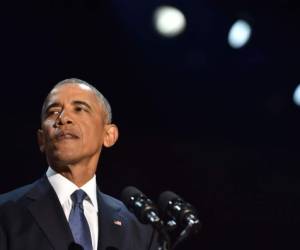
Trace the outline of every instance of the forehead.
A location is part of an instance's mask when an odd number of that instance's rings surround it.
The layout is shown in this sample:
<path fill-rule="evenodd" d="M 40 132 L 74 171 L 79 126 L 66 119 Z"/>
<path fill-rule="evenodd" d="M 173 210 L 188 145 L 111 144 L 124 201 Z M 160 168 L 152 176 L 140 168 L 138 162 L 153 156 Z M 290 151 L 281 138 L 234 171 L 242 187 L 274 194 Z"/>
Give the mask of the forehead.
<path fill-rule="evenodd" d="M 54 102 L 58 102 L 58 103 L 67 101 L 71 102 L 75 100 L 82 100 L 88 102 L 93 105 L 93 104 L 99 106 L 99 102 L 95 94 L 92 89 L 88 86 L 83 84 L 73 84 L 69 83 L 71 84 L 65 84 L 54 88 L 49 94 L 47 99 L 47 103 L 48 105 Z"/>

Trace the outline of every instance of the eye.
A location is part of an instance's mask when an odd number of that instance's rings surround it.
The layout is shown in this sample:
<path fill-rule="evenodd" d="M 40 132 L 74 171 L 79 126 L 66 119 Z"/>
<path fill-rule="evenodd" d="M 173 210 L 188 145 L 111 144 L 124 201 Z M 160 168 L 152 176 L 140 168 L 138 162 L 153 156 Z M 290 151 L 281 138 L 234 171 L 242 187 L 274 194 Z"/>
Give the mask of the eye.
<path fill-rule="evenodd" d="M 78 112 L 84 111 L 83 110 L 83 108 L 79 106 L 77 106 L 76 108 L 75 106 L 75 111 Z"/>
<path fill-rule="evenodd" d="M 88 112 L 88 111 L 85 107 L 79 106 L 77 106 L 74 108 L 76 112 L 82 112 L 83 111 Z"/>
<path fill-rule="evenodd" d="M 56 110 L 52 109 L 51 111 L 51 109 L 47 111 L 47 116 L 51 116 L 54 115 L 56 116 L 60 114 L 60 110 Z"/>

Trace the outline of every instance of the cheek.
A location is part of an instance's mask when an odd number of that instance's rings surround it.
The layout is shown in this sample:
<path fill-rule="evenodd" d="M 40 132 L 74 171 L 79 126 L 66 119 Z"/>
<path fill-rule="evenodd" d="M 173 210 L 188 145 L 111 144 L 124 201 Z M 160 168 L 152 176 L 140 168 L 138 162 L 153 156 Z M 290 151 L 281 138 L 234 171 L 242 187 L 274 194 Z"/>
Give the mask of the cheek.
<path fill-rule="evenodd" d="M 83 139 L 83 143 L 86 145 L 89 144 L 93 144 L 97 141 L 98 141 L 101 136 L 101 132 L 99 131 L 102 129 L 96 126 L 92 126 L 92 124 L 83 124 L 85 125 L 81 126 L 81 135 Z"/>
<path fill-rule="evenodd" d="M 100 146 L 101 146 L 103 142 L 103 138 L 104 134 L 103 132 L 103 128 L 99 127 L 100 126 L 95 126 L 94 128 L 94 126 L 90 128 L 88 132 L 89 136 L 88 135 L 90 142 L 91 143 L 95 145 Z"/>
<path fill-rule="evenodd" d="M 52 136 L 53 138 L 54 133 L 54 129 L 51 123 L 52 122 L 45 122 L 42 127 L 43 133 L 44 138 L 46 142 L 51 141 Z"/>
<path fill-rule="evenodd" d="M 54 130 L 53 123 L 54 125 L 53 121 L 46 120 L 43 124 L 42 127 L 43 131 L 44 130 L 47 135 L 52 134 L 50 133 Z"/>
<path fill-rule="evenodd" d="M 50 128 L 54 126 L 52 125 L 56 122 L 55 121 L 51 119 L 48 119 L 43 122 L 43 127 L 48 128 Z"/>

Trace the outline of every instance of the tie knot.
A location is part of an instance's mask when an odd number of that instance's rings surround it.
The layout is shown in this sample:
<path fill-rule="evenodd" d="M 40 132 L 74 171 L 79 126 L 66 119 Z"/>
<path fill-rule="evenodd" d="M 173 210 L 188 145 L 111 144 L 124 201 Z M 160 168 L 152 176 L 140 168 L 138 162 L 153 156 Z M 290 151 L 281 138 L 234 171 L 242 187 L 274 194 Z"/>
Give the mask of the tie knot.
<path fill-rule="evenodd" d="M 87 197 L 87 195 L 83 190 L 80 189 L 76 190 L 76 191 L 72 193 L 71 198 L 75 206 L 76 203 L 77 204 L 82 204 L 83 200 Z"/>

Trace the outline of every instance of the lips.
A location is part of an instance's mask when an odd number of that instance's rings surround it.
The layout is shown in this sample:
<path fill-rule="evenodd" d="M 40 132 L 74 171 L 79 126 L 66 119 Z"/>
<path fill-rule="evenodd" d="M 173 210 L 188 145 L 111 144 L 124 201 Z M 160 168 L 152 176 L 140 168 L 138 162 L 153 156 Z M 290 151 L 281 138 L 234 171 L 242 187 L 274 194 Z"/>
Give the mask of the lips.
<path fill-rule="evenodd" d="M 79 137 L 75 132 L 67 131 L 60 131 L 56 134 L 55 138 L 58 140 L 63 140 L 74 139 L 78 139 Z"/>

